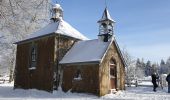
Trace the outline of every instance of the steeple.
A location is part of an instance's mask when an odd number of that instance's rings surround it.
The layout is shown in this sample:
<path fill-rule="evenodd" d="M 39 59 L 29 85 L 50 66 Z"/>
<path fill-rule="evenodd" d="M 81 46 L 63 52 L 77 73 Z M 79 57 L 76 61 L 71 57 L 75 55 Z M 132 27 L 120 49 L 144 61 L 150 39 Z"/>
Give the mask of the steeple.
<path fill-rule="evenodd" d="M 51 20 L 56 21 L 63 18 L 63 10 L 61 6 L 59 5 L 61 4 L 55 4 L 52 9 L 52 16 Z"/>
<path fill-rule="evenodd" d="M 107 8 L 108 7 L 106 7 L 103 13 L 102 18 L 98 21 L 99 25 L 99 33 L 98 38 L 103 41 L 106 42 L 110 41 L 113 35 L 113 29 L 115 21 L 112 19 Z"/>

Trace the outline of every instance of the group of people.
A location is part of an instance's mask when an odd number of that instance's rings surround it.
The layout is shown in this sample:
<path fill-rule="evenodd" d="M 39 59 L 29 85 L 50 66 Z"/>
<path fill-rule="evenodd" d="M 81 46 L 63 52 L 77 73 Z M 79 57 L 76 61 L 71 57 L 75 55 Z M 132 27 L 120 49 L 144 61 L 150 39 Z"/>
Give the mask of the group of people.
<path fill-rule="evenodd" d="M 156 87 L 157 89 L 158 85 L 157 81 L 159 78 L 158 74 L 154 73 L 153 73 L 151 77 L 152 77 L 153 89 L 154 92 L 156 92 Z M 168 93 L 170 93 L 170 73 L 169 73 L 166 78 L 166 80 L 168 83 Z"/>

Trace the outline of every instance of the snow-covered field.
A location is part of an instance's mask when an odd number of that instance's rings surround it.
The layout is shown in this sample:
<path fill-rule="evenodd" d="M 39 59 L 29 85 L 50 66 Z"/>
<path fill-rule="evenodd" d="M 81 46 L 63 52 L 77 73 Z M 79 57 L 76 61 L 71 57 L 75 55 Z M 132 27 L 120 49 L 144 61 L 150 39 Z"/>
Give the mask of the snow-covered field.
<path fill-rule="evenodd" d="M 90 94 L 80 93 L 73 93 L 69 92 L 65 93 L 61 91 L 56 91 L 52 93 L 44 92 L 46 91 L 41 91 L 33 89 L 28 90 L 18 89 L 13 90 L 13 84 L 9 84 L 7 83 L 5 84 L 0 84 L 0 100 L 170 100 L 170 94 L 167 93 L 167 88 L 164 88 L 163 90 L 160 88 L 156 89 L 158 90 L 157 92 L 153 92 L 152 89 L 153 88 L 149 86 L 145 87 L 128 87 L 127 86 L 126 91 L 120 91 L 116 94 L 109 94 L 102 97 L 98 97 Z"/>

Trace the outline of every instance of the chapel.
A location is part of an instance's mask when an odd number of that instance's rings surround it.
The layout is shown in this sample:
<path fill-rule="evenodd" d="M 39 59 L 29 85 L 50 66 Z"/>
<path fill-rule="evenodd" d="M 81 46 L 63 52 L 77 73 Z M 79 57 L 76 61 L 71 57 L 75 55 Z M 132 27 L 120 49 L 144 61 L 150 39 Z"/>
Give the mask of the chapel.
<path fill-rule="evenodd" d="M 17 42 L 16 64 L 15 69 L 15 75 L 14 88 L 33 89 L 33 88 L 47 91 L 52 92 L 61 88 L 65 92 L 69 91 L 76 92 L 92 93 L 99 96 L 102 96 L 111 92 L 116 92 L 119 90 L 125 90 L 125 68 L 126 64 L 121 53 L 121 51 L 118 45 L 115 37 L 114 30 L 115 21 L 111 17 L 107 8 L 105 8 L 103 14 L 101 18 L 98 22 L 99 26 L 98 38 L 96 39 L 89 39 L 77 30 L 64 20 L 63 8 L 59 4 L 55 4 L 52 9 L 52 15 L 50 23 L 46 26 L 38 31 L 31 34 L 23 40 Z"/>

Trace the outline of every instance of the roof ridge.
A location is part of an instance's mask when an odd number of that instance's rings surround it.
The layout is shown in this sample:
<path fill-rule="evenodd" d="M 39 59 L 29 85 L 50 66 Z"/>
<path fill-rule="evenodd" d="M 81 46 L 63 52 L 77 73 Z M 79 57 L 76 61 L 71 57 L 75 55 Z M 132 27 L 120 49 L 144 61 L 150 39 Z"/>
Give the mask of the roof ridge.
<path fill-rule="evenodd" d="M 85 42 L 98 40 L 99 39 L 89 39 L 89 40 L 77 41 L 80 42 Z"/>
<path fill-rule="evenodd" d="M 59 34 L 61 34 L 62 35 L 71 37 L 77 39 L 83 40 L 87 40 L 89 39 L 80 32 L 64 20 L 62 19 L 60 19 L 58 20 L 54 22 L 54 20 L 52 23 L 52 21 L 42 28 L 37 31 L 36 31 L 32 33 L 27 36 L 26 37 L 26 38 L 20 41 L 19 41 L 15 43 L 20 43 L 26 41 L 33 40 L 31 39 L 36 39 L 40 37 L 46 36 L 52 34 L 56 34 L 54 33 Z"/>

